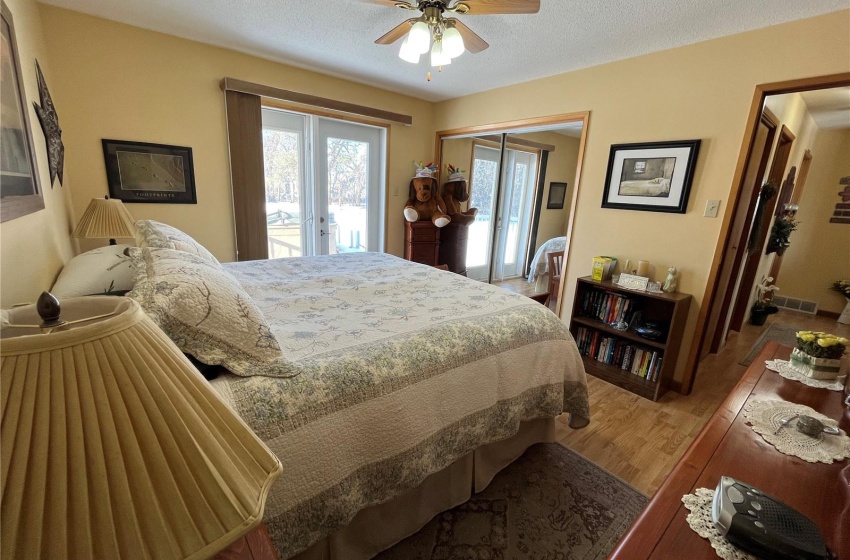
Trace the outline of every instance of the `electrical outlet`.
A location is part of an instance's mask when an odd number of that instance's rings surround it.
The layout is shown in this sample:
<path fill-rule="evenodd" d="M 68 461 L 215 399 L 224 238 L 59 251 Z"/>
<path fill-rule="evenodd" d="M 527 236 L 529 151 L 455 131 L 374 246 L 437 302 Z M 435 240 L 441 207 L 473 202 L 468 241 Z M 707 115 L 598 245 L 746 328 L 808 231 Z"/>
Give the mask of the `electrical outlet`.
<path fill-rule="evenodd" d="M 719 200 L 707 200 L 704 212 L 704 217 L 717 217 L 721 201 Z"/>

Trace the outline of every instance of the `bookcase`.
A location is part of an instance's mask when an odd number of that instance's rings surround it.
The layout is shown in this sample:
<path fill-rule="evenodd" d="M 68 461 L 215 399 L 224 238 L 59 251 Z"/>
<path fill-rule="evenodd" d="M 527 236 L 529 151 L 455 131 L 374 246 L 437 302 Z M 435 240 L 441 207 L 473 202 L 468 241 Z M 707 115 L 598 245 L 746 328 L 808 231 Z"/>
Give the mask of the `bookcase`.
<path fill-rule="evenodd" d="M 577 282 L 570 324 L 570 330 L 579 348 L 587 373 L 646 398 L 656 401 L 670 388 L 677 363 L 692 297 L 682 293 L 653 293 L 624 288 L 607 281 L 596 281 L 589 277 L 581 277 Z M 642 322 L 655 322 L 666 326 L 666 337 L 656 340 L 645 338 L 635 331 L 638 316 Z M 619 330 L 612 325 L 620 320 L 628 323 L 628 330 Z"/>

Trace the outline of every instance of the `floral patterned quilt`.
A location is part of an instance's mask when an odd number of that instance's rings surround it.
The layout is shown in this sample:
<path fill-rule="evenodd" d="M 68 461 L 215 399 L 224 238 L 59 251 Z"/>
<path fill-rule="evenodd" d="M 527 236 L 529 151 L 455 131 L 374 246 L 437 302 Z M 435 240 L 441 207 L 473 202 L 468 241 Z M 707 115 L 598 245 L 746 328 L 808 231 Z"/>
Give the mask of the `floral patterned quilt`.
<path fill-rule="evenodd" d="M 480 446 L 512 436 L 523 421 L 570 412 L 580 425 L 589 417 L 585 373 L 575 344 L 564 324 L 547 309 L 532 300 L 483 283 L 384 254 L 362 253 L 235 263 L 222 265 L 238 280 L 264 314 L 295 375 L 291 378 L 221 376 L 211 383 L 278 456 L 285 468 L 266 500 L 265 521 L 281 557 L 287 559 L 347 522 L 361 509 L 391 499 Z"/>

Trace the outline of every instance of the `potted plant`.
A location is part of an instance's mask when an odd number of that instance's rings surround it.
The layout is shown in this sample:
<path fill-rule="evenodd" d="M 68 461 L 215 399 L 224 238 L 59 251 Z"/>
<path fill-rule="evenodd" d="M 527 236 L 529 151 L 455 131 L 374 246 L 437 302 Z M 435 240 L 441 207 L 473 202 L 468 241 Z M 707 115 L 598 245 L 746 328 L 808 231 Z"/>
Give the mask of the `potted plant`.
<path fill-rule="evenodd" d="M 838 292 L 846 298 L 845 308 L 838 319 L 838 323 L 845 324 L 850 324 L 850 280 L 836 280 L 832 286 L 833 290 Z"/>
<path fill-rule="evenodd" d="M 751 324 L 759 326 L 764 325 L 768 316 L 777 312 L 778 308 L 771 303 L 772 295 L 773 291 L 778 291 L 779 288 L 771 284 L 774 278 L 767 276 L 762 276 L 761 280 L 755 287 L 757 295 L 756 300 L 751 309 L 750 320 Z"/>
<path fill-rule="evenodd" d="M 798 223 L 792 217 L 778 217 L 774 222 L 769 238 L 766 250 L 766 255 L 775 252 L 781 257 L 790 244 L 790 236 L 791 232 L 797 229 Z"/>
<path fill-rule="evenodd" d="M 845 338 L 823 332 L 805 331 L 798 331 L 796 335 L 796 346 L 792 352 L 790 362 L 792 367 L 805 375 L 816 379 L 829 380 L 837 378 L 841 373 L 841 358 L 845 351 L 846 347 L 850 341 Z"/>

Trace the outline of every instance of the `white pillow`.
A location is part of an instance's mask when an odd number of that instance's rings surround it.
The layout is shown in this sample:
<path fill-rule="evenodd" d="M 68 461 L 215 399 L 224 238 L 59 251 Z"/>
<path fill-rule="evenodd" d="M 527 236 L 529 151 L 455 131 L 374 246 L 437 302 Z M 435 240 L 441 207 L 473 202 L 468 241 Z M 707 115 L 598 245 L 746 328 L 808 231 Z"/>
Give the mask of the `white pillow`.
<path fill-rule="evenodd" d="M 56 297 L 63 298 L 90 295 L 122 295 L 133 288 L 134 276 L 131 259 L 124 254 L 124 249 L 130 246 L 121 244 L 101 247 L 76 256 L 65 265 L 51 290 Z"/>
<path fill-rule="evenodd" d="M 152 220 L 140 220 L 135 223 L 137 245 L 141 248 L 160 248 L 173 249 L 190 253 L 196 255 L 213 264 L 220 265 L 219 261 L 203 246 L 186 233 L 172 226 Z"/>
<path fill-rule="evenodd" d="M 289 377 L 295 374 L 283 359 L 280 347 L 262 313 L 250 297 L 233 277 L 221 267 L 196 255 L 177 250 L 158 248 L 131 248 L 129 252 L 135 267 L 135 286 L 128 296 L 138 301 L 146 312 L 168 335 L 182 351 L 209 365 L 222 365 L 235 374 L 243 376 L 259 375 Z"/>

